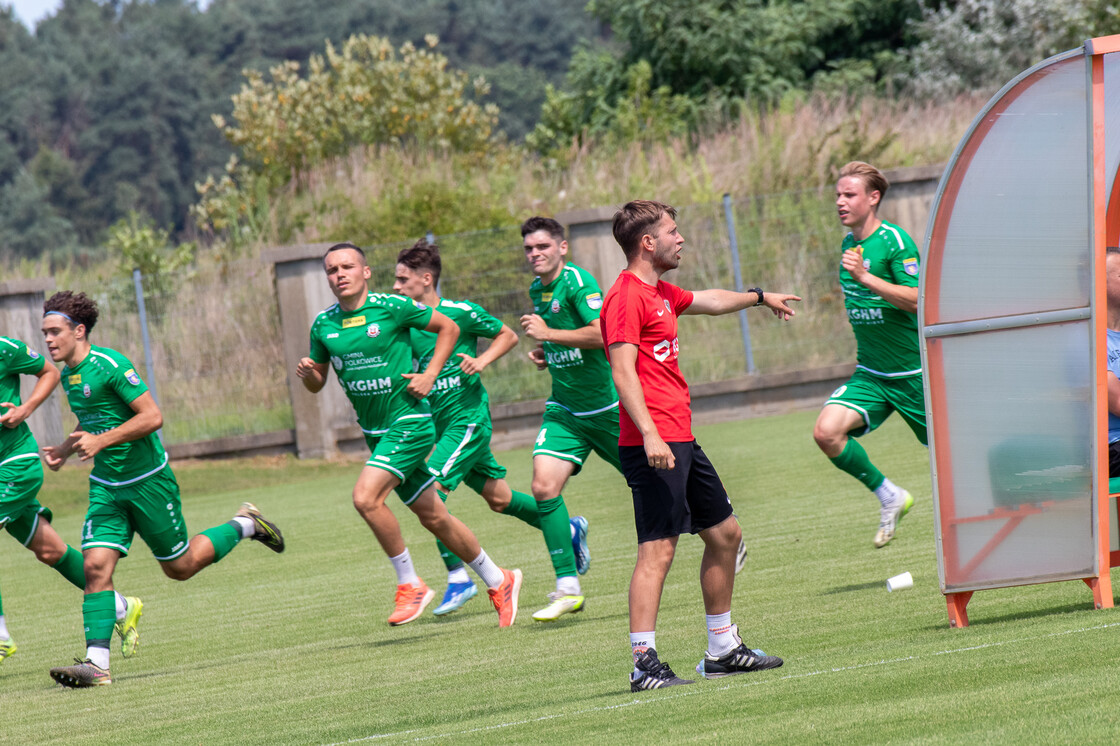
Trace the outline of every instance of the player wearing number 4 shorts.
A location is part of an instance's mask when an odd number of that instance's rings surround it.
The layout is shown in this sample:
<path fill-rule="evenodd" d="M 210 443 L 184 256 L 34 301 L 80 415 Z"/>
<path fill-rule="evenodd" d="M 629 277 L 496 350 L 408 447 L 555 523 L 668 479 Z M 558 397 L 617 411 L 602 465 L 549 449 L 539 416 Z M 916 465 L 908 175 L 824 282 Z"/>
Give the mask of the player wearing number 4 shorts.
<path fill-rule="evenodd" d="M 621 402 L 619 451 L 623 470 L 632 493 L 638 544 L 637 560 L 629 591 L 630 640 L 634 667 L 630 677 L 631 692 L 693 683 L 677 676 L 656 654 L 655 625 L 665 582 L 681 533 L 698 533 L 704 544 L 700 576 L 708 633 L 708 650 L 696 670 L 707 679 L 780 666 L 783 659 L 753 651 L 744 644 L 731 620 L 736 554 L 742 536 L 726 491 L 709 459 L 692 435 L 689 391 L 679 367 L 678 315 L 687 314 L 722 315 L 751 306 L 765 306 L 783 321 L 795 313 L 787 304 L 800 298 L 754 288 L 744 294 L 720 289 L 689 292 L 661 280 L 662 274 L 679 266 L 684 239 L 677 229 L 675 208 L 654 201 L 633 201 L 614 214 L 613 235 L 626 256 L 627 266 L 608 292 L 602 308 L 602 335 Z"/>
<path fill-rule="evenodd" d="M 296 372 L 309 392 L 316 393 L 324 387 L 331 367 L 354 408 L 371 453 L 353 491 L 353 503 L 390 559 L 397 576 L 397 595 L 388 623 L 395 627 L 416 620 L 436 595 L 417 574 L 394 513 L 384 502 L 393 490 L 426 528 L 475 571 L 487 586 L 502 628 L 512 625 L 516 619 L 522 571 L 501 569 L 482 549 L 471 530 L 447 511 L 435 488 L 436 477 L 426 470 L 425 461 L 437 439 L 427 397 L 450 356 L 460 332 L 454 322 L 432 308 L 403 296 L 368 292 L 372 272 L 362 250 L 354 244 L 340 243 L 328 249 L 323 260 L 329 287 L 339 301 L 318 315 L 310 331 L 310 354 L 299 362 Z M 436 334 L 431 359 L 422 371 L 412 373 L 411 333 L 415 329 Z"/>
<path fill-rule="evenodd" d="M 77 588 L 85 589 L 82 554 L 64 542 L 51 525 L 52 512 L 38 502 L 37 495 L 43 483 L 43 470 L 36 442 L 25 420 L 48 398 L 60 379 L 58 369 L 23 342 L 12 338 L 0 337 L 0 525 L 19 543 L 33 552 L 40 561 L 54 569 Z M 115 631 L 121 638 L 124 657 L 131 657 L 138 649 L 139 637 L 137 626 L 144 605 L 137 597 L 126 598 L 118 593 L 114 595 Z M 14 654 L 18 648 L 8 629 L 6 618 L 0 603 L 0 662 Z M 21 402 L 19 375 L 35 376 L 37 381 L 27 401 Z"/>
<path fill-rule="evenodd" d="M 528 355 L 540 370 L 549 370 L 553 384 L 534 449 L 532 491 L 537 503 L 541 526 L 557 579 L 555 592 L 549 594 L 550 603 L 533 615 L 537 621 L 553 621 L 564 614 L 581 611 L 585 600 L 577 575 L 587 571 L 586 545 L 574 554 L 569 543 L 569 514 L 562 491 L 569 478 L 579 473 L 592 450 L 621 472 L 618 456 L 618 401 L 602 345 L 598 319 L 603 297 L 594 276 L 566 260 L 568 247 L 561 224 L 548 217 L 532 217 L 521 226 L 525 256 L 535 277 L 529 290 L 534 312 L 521 316 L 520 323 L 525 333 L 539 344 Z M 585 538 L 587 523 L 576 517 L 575 538 Z"/>
<path fill-rule="evenodd" d="M 55 294 L 45 302 L 42 329 L 51 359 L 65 364 L 60 378 L 71 410 L 78 419 L 78 426 L 60 445 L 44 447 L 44 458 L 51 470 L 58 470 L 72 453 L 95 463 L 90 474 L 89 507 L 81 533 L 86 583 L 82 610 L 87 654 L 73 665 L 50 669 L 50 676 L 61 685 L 74 688 L 111 684 L 109 642 L 116 618 L 113 573 L 119 559 L 128 555 L 134 534 L 140 534 L 168 577 L 183 581 L 226 556 L 244 537 L 259 541 L 277 553 L 285 549 L 280 530 L 246 502 L 230 521 L 189 538 L 181 507 L 179 489 L 156 431 L 163 425 L 160 409 L 128 359 L 117 351 L 92 345 L 90 337 L 99 316 L 95 302 L 84 294 L 66 291 Z"/>
<path fill-rule="evenodd" d="M 879 427 L 891 413 L 897 410 L 922 444 L 928 443 L 916 312 L 919 277 L 919 254 L 911 237 L 899 227 L 878 218 L 877 209 L 890 184 L 879 170 L 863 162 L 852 162 L 842 167 L 836 189 L 836 203 L 840 222 L 851 230 L 843 239 L 839 276 L 847 313 L 857 341 L 857 367 L 850 380 L 834 392 L 825 403 L 814 427 L 814 440 L 836 467 L 856 478 L 876 495 L 880 503 L 880 519 L 873 543 L 878 549 L 893 540 L 898 522 L 910 509 L 914 500 L 909 492 L 890 481 L 873 465 L 863 447 L 855 439 Z"/>
<path fill-rule="evenodd" d="M 518 339 L 514 331 L 473 302 L 444 300 L 436 293 L 443 268 L 438 246 L 423 239 L 398 254 L 394 291 L 426 305 L 445 315 L 458 325 L 460 332 L 452 357 L 445 363 L 427 400 L 431 407 L 438 440 L 427 462 L 427 469 L 436 479 L 436 489 L 443 501 L 462 482 L 484 498 L 493 511 L 514 517 L 539 530 L 540 525 L 536 502 L 532 496 L 512 489 L 505 479 L 506 469 L 497 462 L 489 448 L 492 429 L 488 395 L 479 375 L 485 368 L 516 346 Z M 448 570 L 448 585 L 441 603 L 432 612 L 439 617 L 459 609 L 477 593 L 476 587 L 467 574 L 463 562 L 437 540 L 437 546 Z M 413 328 L 411 332 L 412 353 L 418 370 L 426 368 L 435 350 L 436 334 Z M 573 535 L 586 539 L 586 522 L 579 516 L 572 519 Z M 477 347 L 480 337 L 493 340 L 481 355 Z"/>

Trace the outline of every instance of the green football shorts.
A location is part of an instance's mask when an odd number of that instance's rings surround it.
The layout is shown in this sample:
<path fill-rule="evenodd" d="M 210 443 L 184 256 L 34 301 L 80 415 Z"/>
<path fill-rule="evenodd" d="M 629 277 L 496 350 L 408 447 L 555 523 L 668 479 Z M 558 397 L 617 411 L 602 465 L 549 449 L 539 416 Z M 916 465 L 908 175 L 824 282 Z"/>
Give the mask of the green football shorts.
<path fill-rule="evenodd" d="M 179 486 L 169 465 L 152 475 L 135 483 L 113 487 L 90 481 L 89 506 L 82 532 L 82 550 L 97 547 L 112 548 L 127 556 L 135 533 L 140 535 L 158 561 L 173 560 L 187 551 L 189 537 L 181 506 Z"/>
<path fill-rule="evenodd" d="M 848 382 L 834 391 L 824 405 L 837 404 L 848 408 L 860 414 L 864 424 L 848 433 L 854 438 L 868 433 L 879 427 L 894 410 L 900 414 L 922 444 L 927 446 L 927 434 L 922 376 L 918 375 L 909 376 L 893 379 L 878 377 L 857 368 Z"/>
<path fill-rule="evenodd" d="M 50 523 L 52 517 L 51 512 L 37 501 L 36 497 L 43 483 L 44 477 L 42 464 L 37 454 L 28 454 L 25 458 L 13 457 L 0 466 L 0 524 L 21 544 L 28 546 L 36 531 L 41 515 Z"/>
<path fill-rule="evenodd" d="M 496 461 L 490 449 L 492 426 L 488 417 L 482 421 L 454 423 L 442 433 L 427 461 L 427 469 L 449 493 L 461 483 L 465 482 L 478 493 L 487 480 L 503 478 L 508 471 Z"/>
<path fill-rule="evenodd" d="M 560 405 L 549 401 L 546 405 L 540 429 L 533 452 L 534 457 L 540 455 L 549 456 L 574 463 L 575 467 L 573 474 L 578 474 L 592 449 L 622 474 L 619 456 L 619 414 L 617 406 L 593 415 L 577 417 Z"/>
<path fill-rule="evenodd" d="M 409 506 L 436 479 L 425 466 L 425 461 L 435 442 L 435 431 L 431 416 L 400 418 L 384 434 L 377 436 L 366 435 L 365 439 L 371 451 L 371 456 L 365 465 L 388 471 L 399 479 L 401 483 L 394 489 L 404 504 Z"/>

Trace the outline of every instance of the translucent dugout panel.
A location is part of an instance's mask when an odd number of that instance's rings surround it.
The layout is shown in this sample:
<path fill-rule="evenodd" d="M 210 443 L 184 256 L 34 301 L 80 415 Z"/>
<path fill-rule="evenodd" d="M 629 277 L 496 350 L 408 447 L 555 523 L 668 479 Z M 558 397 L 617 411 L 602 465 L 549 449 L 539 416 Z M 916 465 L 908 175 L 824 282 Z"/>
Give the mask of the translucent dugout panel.
<path fill-rule="evenodd" d="M 969 320 L 1084 306 L 1090 293 L 1091 216 L 1086 57 L 1077 54 L 1037 70 L 1008 91 L 978 120 L 952 168 L 960 180 L 955 192 L 947 191 L 939 210 L 948 220 L 938 224 L 945 248 L 940 257 L 938 296 L 933 299 L 935 318 L 926 318 L 926 323 Z"/>
<path fill-rule="evenodd" d="M 1105 95 L 1104 94 L 1105 116 L 1104 122 L 1105 132 L 1105 159 L 1106 167 L 1105 178 L 1110 190 L 1110 196 L 1117 188 L 1117 183 L 1114 179 L 1120 169 L 1120 54 L 1112 53 L 1103 56 Z M 1109 237 L 1110 242 L 1116 237 Z"/>
<path fill-rule="evenodd" d="M 939 529 L 941 573 L 946 592 L 1084 577 L 1096 574 L 1092 494 L 1092 461 L 1095 414 L 1092 398 L 1091 321 L 1084 321 L 970 334 L 927 340 L 930 354 L 937 357 L 944 386 L 946 431 L 936 433 L 936 448 L 950 450 L 951 474 L 940 474 Z"/>

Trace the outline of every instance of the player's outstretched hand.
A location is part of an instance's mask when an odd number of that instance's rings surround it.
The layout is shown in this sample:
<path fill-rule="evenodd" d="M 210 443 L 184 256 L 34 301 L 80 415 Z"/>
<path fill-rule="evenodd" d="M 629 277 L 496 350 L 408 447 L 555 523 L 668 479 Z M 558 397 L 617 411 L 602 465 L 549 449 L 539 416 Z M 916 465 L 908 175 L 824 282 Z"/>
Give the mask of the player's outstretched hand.
<path fill-rule="evenodd" d="M 52 471 L 58 471 L 65 461 L 67 457 L 64 453 L 61 447 L 51 446 L 44 446 L 42 452 L 44 461 Z"/>
<path fill-rule="evenodd" d="M 535 364 L 538 370 L 544 370 L 548 368 L 548 366 L 544 351 L 542 346 L 537 346 L 528 351 L 527 355 L 531 362 Z"/>
<path fill-rule="evenodd" d="M 78 430 L 72 433 L 68 439 L 71 444 L 71 452 L 78 454 L 81 461 L 86 461 L 92 458 L 104 448 L 100 435 Z"/>
<path fill-rule="evenodd" d="M 10 429 L 18 427 L 26 418 L 27 414 L 22 406 L 18 406 L 9 402 L 0 402 L 0 408 L 5 408 L 0 415 L 0 423 L 5 427 Z"/>
<path fill-rule="evenodd" d="M 401 375 L 410 381 L 406 388 L 407 393 L 417 399 L 423 399 L 430 393 L 435 381 L 435 376 L 430 376 L 425 373 L 408 373 Z"/>
<path fill-rule="evenodd" d="M 460 366 L 460 370 L 468 375 L 480 373 L 484 370 L 485 366 L 479 363 L 477 358 L 472 357 L 465 353 L 457 353 L 461 359 Z"/>
<path fill-rule="evenodd" d="M 802 301 L 801 297 L 795 295 L 770 292 L 769 291 L 764 294 L 763 305 L 771 309 L 775 316 L 782 320 L 787 320 L 795 315 L 795 311 L 787 303 L 795 301 Z"/>
<path fill-rule="evenodd" d="M 532 339 L 542 342 L 548 340 L 549 327 L 542 317 L 536 314 L 525 314 L 520 317 L 520 324 L 524 332 Z"/>

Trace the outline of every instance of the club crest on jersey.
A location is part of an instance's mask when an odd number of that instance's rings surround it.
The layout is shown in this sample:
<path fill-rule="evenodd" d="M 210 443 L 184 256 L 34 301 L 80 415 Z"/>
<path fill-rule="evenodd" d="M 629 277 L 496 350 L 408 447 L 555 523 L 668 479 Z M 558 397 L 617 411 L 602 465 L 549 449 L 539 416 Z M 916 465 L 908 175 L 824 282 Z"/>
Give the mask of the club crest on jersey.
<path fill-rule="evenodd" d="M 124 375 L 126 379 L 129 383 L 133 385 L 137 385 L 140 383 L 140 379 L 133 369 L 130 369 L 126 371 Z"/>
<path fill-rule="evenodd" d="M 366 332 L 367 336 L 373 338 L 379 336 L 380 332 L 380 326 L 376 323 L 372 323 L 367 327 Z"/>
<path fill-rule="evenodd" d="M 903 268 L 906 273 L 913 276 L 918 274 L 918 260 L 915 258 L 908 258 L 903 260 Z"/>
<path fill-rule="evenodd" d="M 588 295 L 586 300 L 588 307 L 595 311 L 602 307 L 602 297 L 600 293 L 593 293 Z"/>
<path fill-rule="evenodd" d="M 91 395 L 91 388 L 88 383 L 83 386 L 82 394 L 85 398 L 89 398 Z"/>
<path fill-rule="evenodd" d="M 341 325 L 343 329 L 361 326 L 366 323 L 366 319 L 364 315 L 355 317 L 343 319 Z"/>
<path fill-rule="evenodd" d="M 666 311 L 671 311 L 672 310 L 669 302 L 667 299 L 663 299 L 663 301 Z"/>
<path fill-rule="evenodd" d="M 554 299 L 551 304 L 551 312 L 555 314 L 555 313 L 559 313 L 560 309 L 560 304 L 558 300 Z"/>
<path fill-rule="evenodd" d="M 344 363 L 340 357 L 336 356 L 331 356 L 330 360 L 332 365 L 336 371 L 341 371 L 343 367 Z"/>

